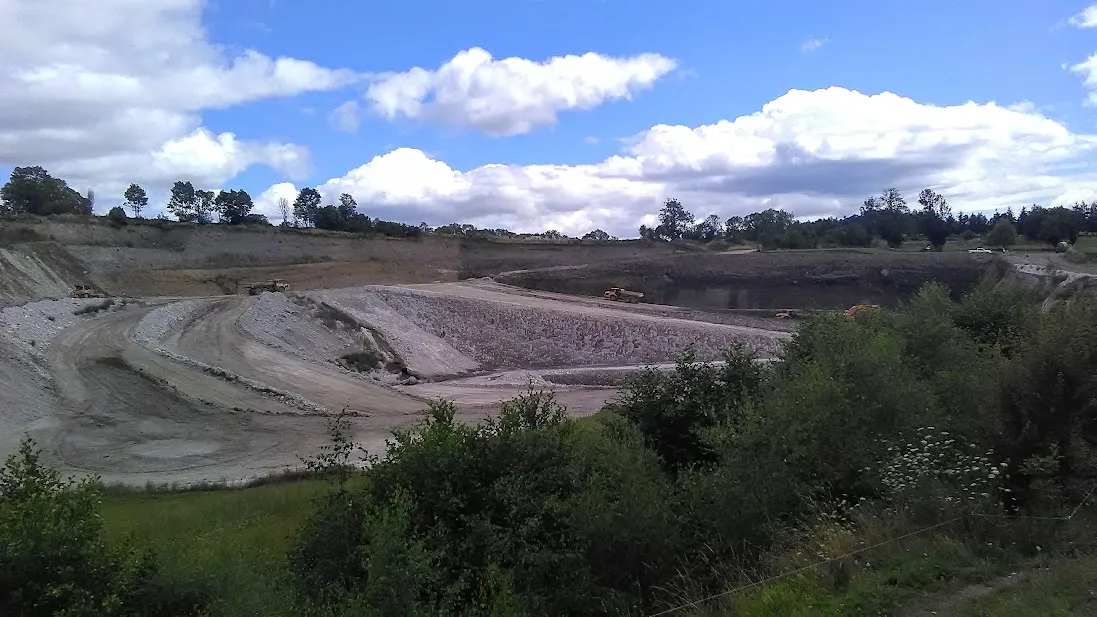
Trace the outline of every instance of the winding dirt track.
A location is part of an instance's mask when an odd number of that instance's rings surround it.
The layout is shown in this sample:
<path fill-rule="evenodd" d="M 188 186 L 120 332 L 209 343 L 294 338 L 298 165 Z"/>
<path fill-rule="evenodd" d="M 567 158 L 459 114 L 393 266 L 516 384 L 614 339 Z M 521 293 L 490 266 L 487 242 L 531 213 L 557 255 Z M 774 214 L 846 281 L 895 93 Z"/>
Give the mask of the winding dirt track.
<path fill-rule="evenodd" d="M 334 365 L 326 367 L 283 353 L 254 341 L 239 331 L 235 323 L 254 299 L 249 297 L 229 297 L 209 302 L 206 308 L 187 323 L 167 341 L 165 346 L 187 357 L 220 367 L 265 384 L 294 392 L 333 411 L 341 409 L 383 420 L 388 428 L 410 424 L 424 407 L 424 402 L 344 372 Z"/>
<path fill-rule="evenodd" d="M 151 305 L 102 314 L 60 332 L 44 353 L 60 400 L 53 415 L 36 422 L 31 434 L 70 471 L 99 474 L 105 481 L 132 484 L 242 479 L 300 465 L 299 455 L 313 454 L 327 440 L 326 419 L 280 397 L 210 373 L 139 344 L 133 336 L 143 317 L 172 300 L 162 299 Z M 393 429 L 410 426 L 422 417 L 428 399 L 441 396 L 455 400 L 461 422 L 475 422 L 496 411 L 500 401 L 514 396 L 521 388 L 505 380 L 491 386 L 492 379 L 392 388 L 347 371 L 336 365 L 312 362 L 260 343 L 239 329 L 238 320 L 257 298 L 236 296 L 195 298 L 203 307 L 158 344 L 170 353 L 232 372 L 251 381 L 299 396 L 332 411 L 345 408 L 352 413 L 353 438 L 372 452 L 380 453 Z M 506 288 L 451 284 L 429 288 L 503 302 L 539 306 L 551 305 L 571 311 L 620 315 L 625 307 L 573 304 L 551 297 L 511 294 Z M 557 391 L 557 399 L 576 415 L 594 412 L 613 396 L 613 389 L 562 385 Z M 644 315 L 645 319 L 664 319 L 668 316 Z"/>
<path fill-rule="evenodd" d="M 296 464 L 295 452 L 308 451 L 320 444 L 324 425 L 321 418 L 301 417 L 294 409 L 276 400 L 180 364 L 135 343 L 130 336 L 137 323 L 151 309 L 145 308 L 104 315 L 62 332 L 47 350 L 47 359 L 64 404 L 48 427 L 50 451 L 73 470 L 98 473 L 104 480 L 135 483 L 245 477 Z"/>
<path fill-rule="evenodd" d="M 60 463 L 72 471 L 99 474 L 105 481 L 135 484 L 247 478 L 300 464 L 299 454 L 314 453 L 327 439 L 326 420 L 272 396 L 213 375 L 142 346 L 133 339 L 139 321 L 160 304 L 101 315 L 59 333 L 45 353 L 61 402 L 53 416 L 37 423 L 32 433 Z M 440 394 L 426 389 L 421 397 L 395 390 L 345 372 L 337 366 L 312 363 L 261 344 L 239 331 L 235 322 L 255 298 L 232 296 L 203 299 L 206 306 L 162 343 L 162 348 L 284 391 L 291 391 L 332 411 L 344 408 L 359 415 L 352 420 L 354 439 L 378 454 L 394 428 L 408 427 L 421 418 L 428 398 Z M 457 397 L 460 421 L 479 421 L 498 408 L 498 401 L 514 395 L 516 388 L 474 390 Z M 575 389 L 561 392 L 561 402 L 581 413 L 597 410 L 607 398 L 603 391 Z"/>

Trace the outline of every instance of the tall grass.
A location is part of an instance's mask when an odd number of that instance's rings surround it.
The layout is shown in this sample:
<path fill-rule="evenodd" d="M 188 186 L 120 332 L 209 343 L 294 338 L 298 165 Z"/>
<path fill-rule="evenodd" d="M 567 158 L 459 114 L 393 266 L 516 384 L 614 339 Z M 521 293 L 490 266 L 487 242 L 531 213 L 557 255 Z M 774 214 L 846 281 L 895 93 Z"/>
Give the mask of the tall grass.
<path fill-rule="evenodd" d="M 193 491 L 182 493 L 144 493 L 115 494 L 104 499 L 101 512 L 107 539 L 120 539 L 129 536 L 139 546 L 152 549 L 162 560 L 165 574 L 183 580 L 200 582 L 211 587 L 216 598 L 213 612 L 222 615 L 289 615 L 290 595 L 286 559 L 291 537 L 304 517 L 313 507 L 313 499 L 329 488 L 323 481 L 301 480 L 233 490 Z"/>

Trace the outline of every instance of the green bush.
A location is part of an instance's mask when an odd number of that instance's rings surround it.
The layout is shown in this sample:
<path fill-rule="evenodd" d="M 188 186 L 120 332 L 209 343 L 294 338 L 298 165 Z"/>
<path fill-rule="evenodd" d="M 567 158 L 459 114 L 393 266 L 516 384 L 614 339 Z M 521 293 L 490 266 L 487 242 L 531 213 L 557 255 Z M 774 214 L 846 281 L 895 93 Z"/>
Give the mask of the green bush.
<path fill-rule="evenodd" d="M 644 371 L 595 422 L 570 420 L 550 394 L 532 390 L 503 406 L 499 417 L 476 427 L 458 423 L 452 403 L 436 402 L 421 425 L 396 433 L 383 455 L 372 459 L 361 487 L 349 488 L 345 475 L 300 531 L 291 559 L 303 607 L 341 614 L 541 615 L 648 614 L 771 573 L 775 555 L 804 529 L 821 529 L 856 509 L 874 514 L 848 517 L 897 531 L 967 513 L 1000 514 L 1012 511 L 1046 514 L 1076 502 L 1097 475 L 1097 305 L 1081 298 L 1042 313 L 1037 297 L 1015 288 L 987 283 L 955 303 L 942 285 L 928 284 L 901 310 L 863 312 L 852 319 L 818 313 L 802 324 L 775 363 L 765 368 L 740 347 L 729 351 L 723 364 L 698 363 L 687 351 L 673 372 Z M 1018 550 L 1000 525 L 981 519 L 964 524 L 972 546 Z M 351 443 L 340 437 L 326 454 L 328 467 L 345 470 Z M 855 573 L 837 563 L 824 589 L 839 590 Z M 1056 530 L 1028 534 L 1024 545 L 1051 547 Z M 840 541 L 829 554 L 848 550 Z M 853 538 L 854 522 L 843 533 Z"/>
<path fill-rule="evenodd" d="M 95 479 L 63 480 L 57 470 L 45 466 L 31 440 L 26 439 L 0 470 L 0 615 L 183 615 L 200 614 L 208 600 L 202 588 L 189 589 L 162 579 L 153 555 L 107 544 L 103 541 Z"/>
<path fill-rule="evenodd" d="M 722 365 L 697 362 L 688 349 L 669 375 L 653 369 L 647 369 L 632 381 L 615 406 L 618 412 L 638 427 L 647 445 L 660 455 L 666 468 L 673 473 L 685 468 L 715 463 L 716 455 L 711 446 L 704 441 L 703 431 L 720 424 L 737 425 L 746 409 L 759 394 L 763 372 L 747 348 L 741 346 L 729 350 Z"/>
<path fill-rule="evenodd" d="M 128 224 L 128 219 L 124 210 L 120 207 L 116 206 L 110 209 L 106 217 L 111 223 L 117 226 L 123 226 Z"/>

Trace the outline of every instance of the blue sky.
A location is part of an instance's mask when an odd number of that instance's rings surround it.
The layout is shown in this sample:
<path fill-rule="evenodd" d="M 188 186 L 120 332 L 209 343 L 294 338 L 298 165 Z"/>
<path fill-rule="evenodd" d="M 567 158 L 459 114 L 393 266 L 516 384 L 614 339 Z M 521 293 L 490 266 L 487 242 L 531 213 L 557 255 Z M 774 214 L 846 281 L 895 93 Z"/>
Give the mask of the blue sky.
<path fill-rule="evenodd" d="M 433 68 L 463 49 L 481 46 L 498 58 L 513 56 L 538 60 L 590 51 L 618 57 L 653 51 L 680 60 L 680 72 L 629 102 L 612 103 L 586 112 L 564 112 L 559 125 L 516 138 L 498 139 L 469 132 L 367 120 L 357 134 L 341 134 L 326 127 L 325 113 L 347 98 L 345 92 L 319 94 L 206 114 L 208 126 L 255 138 L 271 136 L 270 126 L 299 115 L 273 135 L 312 146 L 317 171 L 307 181 L 318 184 L 396 146 L 412 146 L 443 157 L 451 166 L 464 169 L 496 162 L 524 164 L 596 162 L 618 151 L 613 138 L 626 137 L 661 123 L 695 126 L 749 114 L 792 88 L 812 90 L 836 85 L 868 93 L 891 91 L 924 103 L 947 105 L 969 101 L 1034 102 L 1053 117 L 1088 131 L 1097 119 L 1092 110 L 1081 107 L 1085 93 L 1077 77 L 1062 69 L 1097 50 L 1097 35 L 1058 25 L 1082 7 L 1070 2 L 1024 3 L 1007 12 L 995 1 L 910 3 L 855 1 L 838 3 L 636 2 L 602 0 L 455 2 L 451 1 L 350 3 L 327 0 L 305 3 L 282 0 L 237 0 L 213 4 L 207 15 L 214 40 L 365 72 L 401 71 L 414 66 Z M 816 52 L 806 54 L 801 47 L 809 40 L 826 41 Z M 607 140 L 594 146 L 583 142 L 589 135 Z M 345 31 L 331 24 L 357 24 Z"/>
<path fill-rule="evenodd" d="M 496 1 L 400 3 L 268 0 L 172 0 L 180 12 L 146 8 L 136 24 L 104 23 L 100 38 L 76 30 L 97 17 L 90 13 L 37 34 L 41 45 L 75 38 L 95 52 L 72 56 L 108 59 L 82 67 L 89 75 L 127 75 L 151 93 L 180 66 L 157 53 L 208 67 L 214 77 L 205 85 L 193 74 L 175 84 L 193 98 L 186 105 L 150 95 L 139 106 L 107 97 L 88 80 L 65 82 L 103 116 L 79 128 L 91 154 L 43 145 L 72 119 L 0 116 L 0 165 L 43 164 L 78 188 L 95 188 L 101 204 L 108 205 L 130 175 L 160 200 L 174 175 L 218 188 L 245 187 L 272 214 L 274 199 L 306 186 L 320 186 L 326 198 L 351 191 L 369 214 L 441 224 L 460 219 L 536 231 L 551 226 L 576 234 L 597 225 L 627 236 L 667 196 L 678 196 L 697 213 L 729 215 L 764 207 L 785 207 L 804 217 L 844 213 L 860 204 L 864 185 L 840 190 L 840 180 L 791 192 L 781 189 L 782 165 L 772 154 L 790 147 L 814 160 L 847 162 L 881 186 L 937 187 L 963 211 L 1097 196 L 1091 164 L 1097 112 L 1086 103 L 1085 69 L 1069 70 L 1097 51 L 1097 29 L 1067 23 L 1087 6 L 1074 2 L 752 2 Z M 556 56 L 587 54 L 621 60 L 651 53 L 673 62 L 673 69 L 629 88 L 630 98 L 596 95 L 584 110 L 546 103 L 557 120 L 501 136 L 470 119 L 474 103 L 434 116 L 388 118 L 369 107 L 366 88 L 416 66 L 431 72 L 473 47 L 485 50 L 496 60 L 514 57 L 540 64 Z M 539 90 L 520 74 L 498 75 L 478 101 L 514 119 L 523 111 L 506 109 L 507 101 L 535 99 L 551 88 L 596 89 L 599 82 L 568 84 L 578 77 L 545 71 Z M 248 52 L 312 62 L 318 71 L 350 69 L 353 79 L 232 73 L 232 62 Z M 692 129 L 758 113 L 779 98 L 760 129 L 741 125 L 691 143 L 687 135 L 652 134 L 649 129 L 662 123 Z M 247 154 L 223 147 L 188 150 L 177 144 L 199 129 L 214 138 L 230 132 Z M 7 43 L 18 70 L 55 66 L 58 58 Z M 371 179 L 344 175 L 399 148 L 411 149 Z M 330 112 L 350 100 L 359 107 L 355 131 L 337 129 Z M 897 144 L 885 151 L 862 144 L 845 150 L 833 145 L 862 134 L 867 125 L 879 133 L 869 141 Z M 707 186 L 735 186 L 742 176 L 764 174 L 768 195 Z M 1030 101 L 1031 108 L 999 114 L 960 109 L 967 101 L 1004 106 Z M 416 183 L 443 164 L 442 180 L 424 180 L 412 187 L 382 185 L 395 168 Z M 795 100 L 780 98 L 793 89 L 813 93 L 834 86 L 861 95 L 813 95 Z M 173 25 L 196 40 L 155 43 L 153 32 L 172 32 Z M 109 48 L 137 31 L 149 35 L 126 50 Z M 156 138 L 129 125 L 157 116 Z M 871 95 L 885 91 L 913 100 L 914 108 Z M 912 169 L 887 178 L 888 158 Z M 560 166 L 558 179 L 544 177 L 544 165 Z M 109 136 L 115 139 L 110 148 L 89 143 Z M 4 0 L 31 11 L 30 0 Z"/>

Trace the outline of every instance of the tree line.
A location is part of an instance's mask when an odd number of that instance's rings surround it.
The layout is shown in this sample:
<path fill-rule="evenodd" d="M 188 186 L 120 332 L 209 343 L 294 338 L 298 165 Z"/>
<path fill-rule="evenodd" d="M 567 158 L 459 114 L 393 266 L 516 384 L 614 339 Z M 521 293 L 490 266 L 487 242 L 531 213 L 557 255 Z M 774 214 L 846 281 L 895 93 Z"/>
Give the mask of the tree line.
<path fill-rule="evenodd" d="M 667 198 L 660 211 L 656 228 L 641 224 L 639 231 L 641 238 L 667 241 L 680 239 L 707 242 L 722 240 L 735 244 L 748 242 L 761 244 L 765 248 L 801 249 L 823 247 L 869 247 L 878 237 L 892 247 L 899 247 L 905 240 L 922 235 L 934 249 L 941 249 L 949 237 L 973 238 L 986 235 L 988 243 L 997 246 L 1011 246 L 1020 235 L 1034 242 L 1075 242 L 1081 232 L 1097 232 L 1097 202 L 1076 204 L 1070 208 L 1033 206 L 1024 208 L 1015 216 L 1011 208 L 993 215 L 953 213 L 945 197 L 931 189 L 922 189 L 917 198 L 918 208 L 909 206 L 901 192 L 889 187 L 879 195 L 866 198 L 857 213 L 841 218 L 831 217 L 808 221 L 797 221 L 792 213 L 778 209 L 770 209 L 724 220 L 715 213 L 700 221 L 676 199 Z"/>
<path fill-rule="evenodd" d="M 877 237 L 893 248 L 914 237 L 924 237 L 932 248 L 941 249 L 949 237 L 984 237 L 993 246 L 1011 246 L 1019 236 L 1034 242 L 1075 242 L 1081 232 L 1097 232 L 1097 201 L 1066 207 L 1025 207 L 1015 216 L 1012 209 L 994 215 L 954 213 L 945 197 L 929 188 L 921 190 L 913 208 L 899 190 L 891 188 L 864 200 L 857 214 L 799 222 L 790 211 L 772 209 L 723 219 L 715 213 L 699 221 L 678 199 L 665 199 L 655 227 L 640 225 L 639 237 L 650 240 L 685 240 L 702 242 L 757 243 L 766 248 L 804 249 L 822 247 L 870 247 Z M 382 220 L 360 213 L 354 196 L 343 192 L 334 203 L 326 203 L 316 187 L 303 187 L 292 202 L 282 197 L 277 203 L 283 227 L 303 227 L 401 237 L 416 237 L 427 234 L 443 236 L 562 240 L 570 237 L 554 229 L 534 234 L 518 233 L 502 228 L 484 228 L 458 223 L 433 227 L 424 222 L 417 225 Z M 8 182 L 0 190 L 0 214 L 92 214 L 95 198 L 91 190 L 84 196 L 40 167 L 15 167 Z M 255 212 L 252 197 L 243 189 L 213 191 L 196 188 L 191 181 L 174 181 L 165 210 L 182 222 L 263 225 L 271 224 L 265 215 Z M 124 221 L 126 208 L 138 219 L 150 204 L 146 190 L 134 182 L 123 193 L 123 206 L 112 208 L 107 217 Z M 618 239 L 601 229 L 594 229 L 580 238 L 589 241 L 614 241 Z"/>

